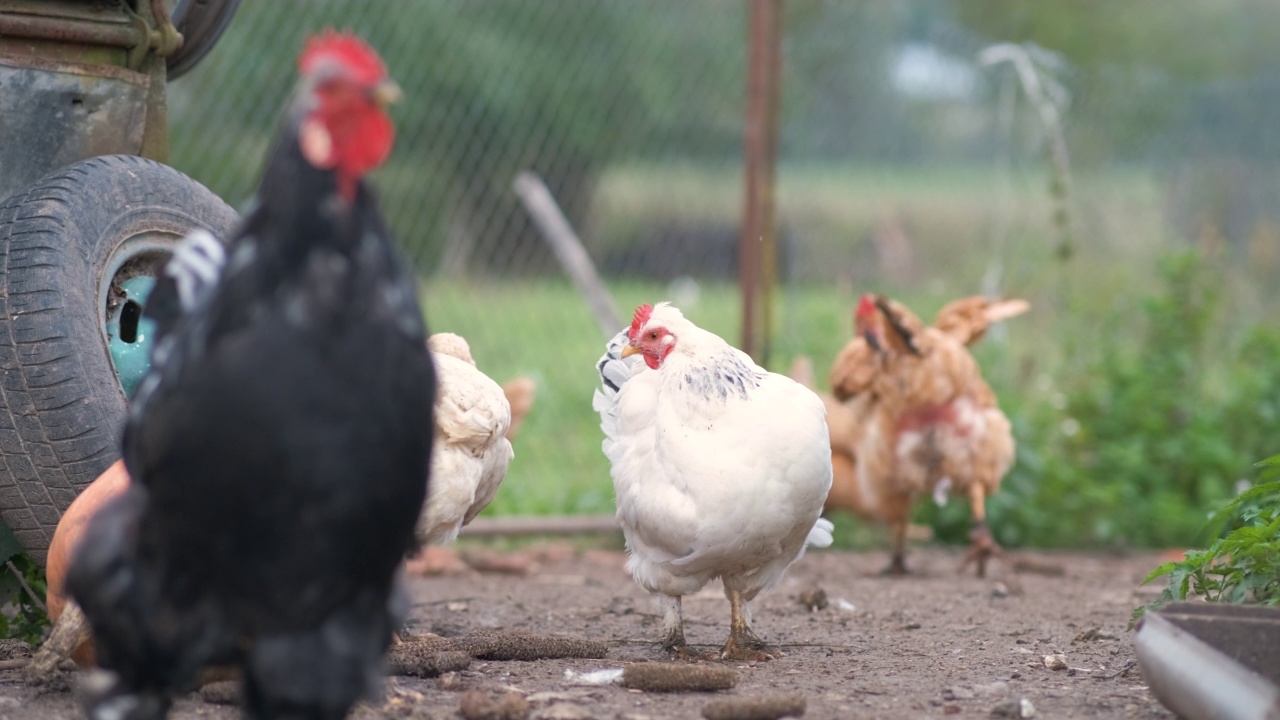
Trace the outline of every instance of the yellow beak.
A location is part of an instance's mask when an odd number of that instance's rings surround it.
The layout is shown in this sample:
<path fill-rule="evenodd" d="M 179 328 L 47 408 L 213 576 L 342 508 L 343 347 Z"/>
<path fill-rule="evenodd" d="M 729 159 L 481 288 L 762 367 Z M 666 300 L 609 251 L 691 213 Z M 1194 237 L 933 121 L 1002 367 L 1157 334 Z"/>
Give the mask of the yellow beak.
<path fill-rule="evenodd" d="M 388 78 L 378 83 L 373 90 L 373 97 L 375 102 L 384 107 L 398 102 L 402 98 L 403 93 L 399 85 L 394 81 Z"/>
<path fill-rule="evenodd" d="M 621 353 L 621 357 L 626 358 L 636 354 L 640 354 L 641 350 L 632 345 L 628 344 L 622 349 Z"/>

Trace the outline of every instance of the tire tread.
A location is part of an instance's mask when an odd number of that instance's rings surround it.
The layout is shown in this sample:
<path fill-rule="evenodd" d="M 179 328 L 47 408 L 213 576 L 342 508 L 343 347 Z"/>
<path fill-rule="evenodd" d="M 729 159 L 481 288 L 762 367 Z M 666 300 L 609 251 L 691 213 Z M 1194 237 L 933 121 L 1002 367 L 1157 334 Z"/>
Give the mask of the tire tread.
<path fill-rule="evenodd" d="M 97 312 L 97 276 L 111 249 L 103 246 L 117 219 L 164 215 L 166 225 L 202 226 L 224 233 L 236 219 L 233 211 L 199 184 L 172 168 L 134 156 L 115 155 L 92 158 L 61 168 L 0 204 L 0 372 L 0 516 L 32 558 L 42 565 L 59 518 L 74 497 L 118 457 L 125 405 L 99 333 L 87 338 L 84 314 Z"/>

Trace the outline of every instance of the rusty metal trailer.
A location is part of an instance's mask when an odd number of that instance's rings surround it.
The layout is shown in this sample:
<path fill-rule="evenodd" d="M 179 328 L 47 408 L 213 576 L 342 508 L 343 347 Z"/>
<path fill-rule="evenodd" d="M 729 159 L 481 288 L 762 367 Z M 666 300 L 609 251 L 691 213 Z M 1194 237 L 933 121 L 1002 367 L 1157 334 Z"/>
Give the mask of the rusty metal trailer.
<path fill-rule="evenodd" d="M 58 519 L 75 496 L 117 458 L 128 393 L 145 368 L 149 331 L 139 314 L 156 273 L 175 242 L 197 226 L 221 235 L 237 220 L 235 212 L 205 187 L 166 165 L 169 143 L 166 112 L 166 83 L 193 67 L 211 49 L 236 11 L 239 0 L 0 0 L 0 518 L 25 550 L 41 566 Z"/>

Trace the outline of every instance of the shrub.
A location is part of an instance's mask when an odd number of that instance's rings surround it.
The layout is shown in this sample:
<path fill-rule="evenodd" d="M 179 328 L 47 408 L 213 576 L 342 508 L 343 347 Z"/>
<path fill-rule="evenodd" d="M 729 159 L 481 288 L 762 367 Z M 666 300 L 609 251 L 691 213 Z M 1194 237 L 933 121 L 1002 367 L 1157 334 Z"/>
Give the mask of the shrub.
<path fill-rule="evenodd" d="M 1187 552 L 1184 560 L 1162 563 L 1145 578 L 1144 583 L 1168 575 L 1167 585 L 1155 601 L 1135 611 L 1134 618 L 1170 602 L 1198 596 L 1209 601 L 1274 605 L 1280 604 L 1280 456 L 1275 456 L 1259 464 L 1262 469 L 1259 483 L 1231 500 L 1210 522 L 1209 528 L 1222 534 L 1206 549 Z"/>

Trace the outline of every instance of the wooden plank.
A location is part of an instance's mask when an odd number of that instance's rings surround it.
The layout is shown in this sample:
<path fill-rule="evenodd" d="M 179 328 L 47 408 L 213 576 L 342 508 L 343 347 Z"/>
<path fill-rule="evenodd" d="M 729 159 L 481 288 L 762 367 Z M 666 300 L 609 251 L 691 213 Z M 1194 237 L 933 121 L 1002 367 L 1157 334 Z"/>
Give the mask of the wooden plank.
<path fill-rule="evenodd" d="M 467 537 L 484 537 L 530 535 L 566 535 L 619 533 L 621 529 L 614 515 L 596 515 L 592 516 L 517 516 L 479 517 L 463 528 L 460 534 Z"/>

